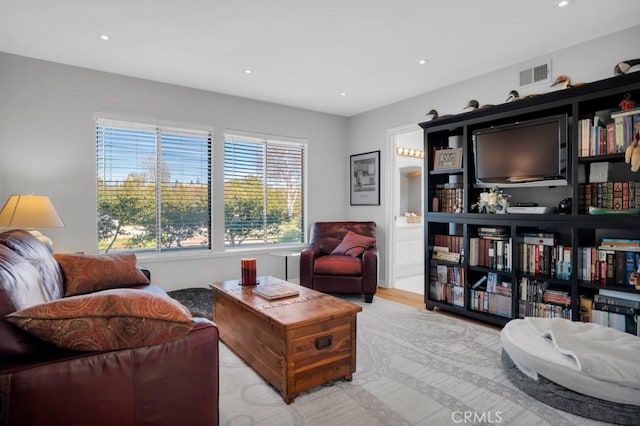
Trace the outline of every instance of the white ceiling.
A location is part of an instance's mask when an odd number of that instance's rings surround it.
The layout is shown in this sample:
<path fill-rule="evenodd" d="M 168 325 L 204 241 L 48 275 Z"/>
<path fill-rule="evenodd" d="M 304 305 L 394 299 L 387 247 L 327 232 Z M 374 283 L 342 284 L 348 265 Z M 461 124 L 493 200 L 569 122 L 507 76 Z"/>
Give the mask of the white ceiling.
<path fill-rule="evenodd" d="M 557 0 L 151 0 L 0 0 L 0 51 L 126 75 L 341 115 L 350 116 L 442 87 L 636 25 L 640 22 L 640 0 L 571 0 L 569 7 L 557 8 Z M 102 32 L 112 38 L 106 43 L 97 36 Z M 417 63 L 420 58 L 429 60 L 424 66 Z"/>

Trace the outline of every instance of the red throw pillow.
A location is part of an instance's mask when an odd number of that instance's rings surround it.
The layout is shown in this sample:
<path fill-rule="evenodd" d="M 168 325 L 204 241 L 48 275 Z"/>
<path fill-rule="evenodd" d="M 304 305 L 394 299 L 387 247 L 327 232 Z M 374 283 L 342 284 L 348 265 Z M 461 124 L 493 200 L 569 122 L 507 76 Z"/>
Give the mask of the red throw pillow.
<path fill-rule="evenodd" d="M 74 296 L 30 307 L 7 315 L 6 319 L 30 334 L 61 348 L 85 351 L 107 351 L 153 345 L 182 337 L 189 333 L 195 324 L 187 308 L 174 299 L 142 290 L 130 289 L 113 289 L 86 295 Z"/>
<path fill-rule="evenodd" d="M 366 236 L 350 231 L 348 231 L 342 241 L 331 253 L 333 255 L 347 255 L 355 257 L 359 256 L 367 249 L 376 245 L 376 238 Z"/>
<path fill-rule="evenodd" d="M 146 284 L 150 283 L 146 276 L 137 268 L 137 259 L 135 254 L 125 254 L 96 256 L 79 254 L 64 254 L 54 253 L 55 258 L 61 266 L 64 277 L 64 293 L 65 297 L 109 289 Z"/>

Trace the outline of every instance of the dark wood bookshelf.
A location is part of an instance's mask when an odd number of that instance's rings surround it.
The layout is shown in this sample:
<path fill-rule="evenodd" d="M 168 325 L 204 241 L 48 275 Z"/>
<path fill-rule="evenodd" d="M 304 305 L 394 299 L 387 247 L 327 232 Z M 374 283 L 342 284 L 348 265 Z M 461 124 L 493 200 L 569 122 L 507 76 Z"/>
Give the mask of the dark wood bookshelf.
<path fill-rule="evenodd" d="M 424 133 L 425 170 L 424 203 L 425 270 L 424 299 L 427 310 L 437 308 L 495 325 L 503 325 L 511 319 L 470 309 L 470 287 L 483 275 L 493 272 L 499 274 L 501 280 L 511 282 L 512 318 L 518 318 L 520 279 L 525 278 L 548 281 L 550 288 L 566 291 L 570 294 L 572 320 L 580 320 L 580 296 L 592 296 L 602 289 L 640 294 L 633 286 L 605 286 L 578 279 L 579 248 L 597 246 L 601 238 L 611 236 L 640 239 L 640 217 L 636 215 L 613 214 L 609 215 L 593 215 L 581 213 L 579 207 L 580 184 L 589 182 L 590 163 L 608 162 L 614 170 L 615 180 L 640 181 L 640 173 L 632 173 L 624 162 L 624 153 L 581 157 L 578 123 L 582 119 L 594 117 L 597 111 L 619 109 L 619 104 L 627 93 L 640 104 L 640 72 L 614 77 L 525 99 L 420 123 Z M 567 195 L 573 199 L 570 214 L 484 214 L 472 212 L 471 206 L 477 202 L 479 194 L 487 189 L 474 185 L 473 132 L 480 129 L 553 116 L 566 113 L 568 124 L 567 145 L 568 185 L 560 187 L 552 186 L 535 188 L 523 187 L 507 188 L 512 197 L 527 200 L 531 196 L 546 197 L 541 205 L 555 207 Z M 532 231 L 557 232 L 562 236 L 563 246 L 570 247 L 571 278 L 567 280 L 549 276 L 526 274 L 518 269 L 521 254 L 517 248 L 523 233 Z M 463 237 L 463 255 L 458 266 L 464 269 L 465 306 L 457 306 L 445 301 L 431 300 L 429 294 L 432 268 L 447 262 L 432 259 L 434 234 L 449 233 Z M 500 271 L 485 267 L 469 265 L 469 239 L 476 236 L 478 226 L 499 226 L 509 228 L 512 271 Z M 434 212 L 432 200 L 438 186 L 448 183 L 449 176 L 456 176 L 455 183 L 461 184 L 463 197 L 462 213 Z M 436 150 L 448 148 L 448 141 L 451 136 L 462 138 L 463 168 L 453 170 L 433 170 L 433 154 Z M 553 205 L 548 204 L 549 199 L 553 200 Z"/>

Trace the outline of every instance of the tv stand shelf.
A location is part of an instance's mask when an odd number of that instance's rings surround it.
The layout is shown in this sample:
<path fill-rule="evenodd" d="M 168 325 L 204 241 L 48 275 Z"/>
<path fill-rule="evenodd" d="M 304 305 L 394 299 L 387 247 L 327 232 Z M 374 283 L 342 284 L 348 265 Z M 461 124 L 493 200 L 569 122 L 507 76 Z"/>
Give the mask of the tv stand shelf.
<path fill-rule="evenodd" d="M 640 292 L 626 282 L 605 285 L 607 277 L 593 283 L 584 264 L 589 250 L 599 256 L 603 238 L 640 239 L 640 216 L 630 214 L 588 215 L 589 200 L 585 202 L 585 187 L 601 185 L 606 196 L 608 185 L 625 182 L 632 187 L 638 186 L 637 199 L 640 203 L 640 172 L 633 173 L 624 161 L 624 152 L 582 156 L 580 123 L 602 115 L 603 111 L 615 112 L 627 94 L 640 104 L 640 72 L 606 79 L 525 99 L 420 123 L 424 131 L 425 171 L 424 201 L 425 254 L 425 304 L 428 309 L 438 308 L 497 325 L 503 325 L 511 319 L 521 317 L 532 301 L 525 291 L 537 288 L 550 294 L 555 291 L 565 296 L 564 302 L 542 302 L 538 305 L 574 320 L 585 319 L 580 300 L 592 298 L 605 289 L 638 296 Z M 571 199 L 570 213 L 531 214 L 523 213 L 491 214 L 478 213 L 476 206 L 481 193 L 493 185 L 475 184 L 474 132 L 487 129 L 512 126 L 522 122 L 544 122 L 559 116 L 566 116 L 566 180 L 537 182 L 540 186 L 497 185 L 511 198 L 511 203 L 534 203 L 542 207 L 557 207 L 562 200 Z M 462 148 L 462 168 L 450 170 L 434 170 L 433 164 L 436 151 L 450 148 Z M 593 163 L 607 163 L 610 178 L 603 184 L 590 182 L 591 169 L 601 165 Z M 434 259 L 434 251 L 443 248 L 461 253 L 459 264 Z M 545 240 L 544 244 L 530 243 L 536 235 Z M 640 269 L 640 252 L 634 265 Z"/>

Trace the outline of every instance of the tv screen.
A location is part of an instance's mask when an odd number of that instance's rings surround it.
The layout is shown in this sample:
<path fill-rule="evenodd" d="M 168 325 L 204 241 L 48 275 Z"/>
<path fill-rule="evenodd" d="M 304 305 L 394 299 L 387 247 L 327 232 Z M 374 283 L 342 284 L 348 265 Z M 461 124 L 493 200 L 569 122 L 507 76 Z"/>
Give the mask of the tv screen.
<path fill-rule="evenodd" d="M 476 186 L 509 185 L 530 186 L 543 185 L 555 186 L 567 184 L 567 115 L 559 115 L 473 131 L 473 141 Z"/>

